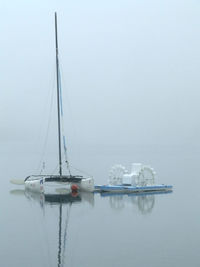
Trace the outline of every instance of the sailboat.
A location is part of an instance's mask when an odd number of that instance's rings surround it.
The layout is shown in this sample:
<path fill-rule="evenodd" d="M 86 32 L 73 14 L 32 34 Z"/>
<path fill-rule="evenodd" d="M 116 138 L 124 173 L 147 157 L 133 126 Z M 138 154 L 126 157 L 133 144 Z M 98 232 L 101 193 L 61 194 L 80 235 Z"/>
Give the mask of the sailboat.
<path fill-rule="evenodd" d="M 55 11 L 55 37 L 56 59 L 56 64 L 57 98 L 57 106 L 58 128 L 58 147 L 59 169 L 59 173 L 56 175 L 31 175 L 25 178 L 24 182 L 25 186 L 25 189 L 37 192 L 51 195 L 52 194 L 65 194 L 71 191 L 77 191 L 77 190 L 90 192 L 94 192 L 94 181 L 93 177 L 85 177 L 78 175 L 71 175 L 70 168 L 68 162 L 66 162 L 69 171 L 69 175 L 64 175 L 62 165 L 62 153 L 61 144 L 62 146 L 61 137 L 61 115 L 62 109 L 61 111 L 62 106 L 61 92 L 61 84 L 60 75 L 59 62 L 58 43 L 57 20 L 57 14 Z M 65 144 L 65 140 L 63 140 L 64 149 L 66 149 Z"/>

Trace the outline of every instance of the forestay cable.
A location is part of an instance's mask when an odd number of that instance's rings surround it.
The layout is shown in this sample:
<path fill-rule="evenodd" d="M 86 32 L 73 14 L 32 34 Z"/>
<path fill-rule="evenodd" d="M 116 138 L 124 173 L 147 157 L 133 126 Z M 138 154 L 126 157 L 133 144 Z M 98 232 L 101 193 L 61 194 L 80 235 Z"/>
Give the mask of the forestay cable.
<path fill-rule="evenodd" d="M 67 169 L 68 169 L 70 175 L 71 175 L 69 162 L 68 159 L 67 152 L 66 141 L 64 127 L 63 111 L 62 93 L 61 80 L 60 67 L 58 70 L 59 78 L 58 76 L 59 80 L 59 83 L 60 87 L 59 85 L 60 95 L 60 104 L 61 120 L 61 127 L 62 131 L 63 143 L 64 151 L 65 161 L 67 165 Z"/>

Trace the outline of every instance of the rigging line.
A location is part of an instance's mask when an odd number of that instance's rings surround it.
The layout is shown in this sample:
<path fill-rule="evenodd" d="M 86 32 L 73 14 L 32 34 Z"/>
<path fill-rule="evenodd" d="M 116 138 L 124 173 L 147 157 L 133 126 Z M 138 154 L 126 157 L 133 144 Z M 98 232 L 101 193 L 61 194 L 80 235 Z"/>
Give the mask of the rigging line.
<path fill-rule="evenodd" d="M 79 172 L 87 175 L 91 177 L 92 177 L 94 176 L 82 170 L 75 167 L 70 164 L 68 163 L 70 162 L 66 163 L 69 164 L 71 170 L 71 168 Z M 53 174 L 57 172 L 59 165 L 58 163 L 51 173 Z M 64 161 L 63 159 L 62 164 L 65 163 L 65 159 Z M 70 174 L 71 176 L 71 173 Z"/>
<path fill-rule="evenodd" d="M 79 171 L 79 172 L 87 175 L 91 177 L 92 177 L 94 176 L 82 170 L 75 167 L 70 164 L 71 168 L 72 168 L 77 171 Z"/>
<path fill-rule="evenodd" d="M 60 94 L 60 107 L 61 113 L 62 123 L 61 127 L 62 125 L 63 134 L 64 136 L 64 126 L 63 111 L 63 106 L 62 95 L 62 91 L 61 80 L 60 67 L 59 70 L 59 82 L 60 88 L 59 86 Z"/>
<path fill-rule="evenodd" d="M 68 95 L 68 90 L 65 90 L 65 98 L 67 105 L 67 110 L 69 114 L 69 116 L 71 119 L 70 121 L 71 125 L 70 129 L 73 133 L 73 136 L 75 136 L 75 139 L 78 140 L 77 135 L 77 131 L 75 125 L 75 120 L 73 118 L 73 114 L 71 105 L 69 99 L 70 99 Z M 68 88 L 67 84 L 65 80 L 65 75 L 60 75 L 62 76 L 62 80 L 63 86 L 64 88 Z M 60 66 L 59 64 L 60 69 L 60 73 L 63 74 L 62 61 L 62 59 L 60 59 Z"/>
<path fill-rule="evenodd" d="M 64 151 L 65 161 L 67 165 L 67 169 L 68 169 L 70 176 L 71 174 L 70 167 L 69 165 L 67 151 L 66 141 L 65 136 L 64 125 L 63 112 L 63 108 L 62 93 L 61 78 L 60 67 L 58 70 L 59 81 L 60 99 L 60 103 L 61 119 L 61 125 L 62 131 L 63 141 Z"/>
<path fill-rule="evenodd" d="M 73 114 L 73 110 L 69 100 L 70 100 L 69 93 L 68 95 L 69 91 L 67 90 L 65 90 L 65 100 L 67 104 L 67 110 L 69 114 L 70 119 L 71 117 L 70 124 L 70 130 L 72 133 L 72 135 L 76 141 L 74 145 L 78 148 L 80 144 L 80 139 L 78 137 L 78 133 L 76 127 L 75 121 L 77 120 L 73 119 L 74 118 Z M 65 76 L 66 75 L 62 75 L 62 81 L 64 88 L 68 88 L 68 83 L 66 83 Z M 63 74 L 62 59 L 60 61 L 60 66 L 59 64 L 60 69 L 60 73 Z M 71 167 L 71 164 L 70 165 Z"/>
<path fill-rule="evenodd" d="M 57 172 L 59 165 L 58 163 L 51 173 L 54 174 L 56 172 Z"/>
<path fill-rule="evenodd" d="M 65 90 L 65 94 L 67 97 L 66 98 L 67 102 L 67 106 L 69 110 L 70 116 L 71 118 L 72 116 L 72 109 L 69 101 L 68 92 L 69 91 Z M 65 77 L 66 76 L 62 75 L 62 83 L 64 84 L 64 88 L 68 88 L 67 87 L 65 80 Z M 63 75 L 62 61 L 60 58 L 60 64 L 59 65 L 60 69 L 60 73 L 62 73 Z"/>
<path fill-rule="evenodd" d="M 47 85 L 47 88 L 49 88 L 48 92 L 47 92 L 45 97 L 45 101 L 42 106 L 43 106 L 43 109 L 41 110 L 41 114 L 46 114 L 49 108 L 48 101 L 50 97 L 51 100 L 52 90 L 53 92 L 52 83 L 54 86 L 55 81 L 55 77 L 54 72 L 53 70 L 52 73 L 51 77 L 53 77 L 49 83 L 47 84 L 51 84 L 49 85 L 51 86 Z M 40 141 L 42 134 L 43 136 L 42 130 L 44 130 L 43 127 L 44 123 L 44 119 L 46 122 L 46 118 L 43 117 L 39 123 L 39 127 L 37 139 L 37 144 L 39 144 L 39 139 Z M 39 170 L 38 163 L 38 159 L 37 162 L 35 162 L 34 166 L 36 167 L 34 168 L 36 172 Z"/>
<path fill-rule="evenodd" d="M 59 166 L 58 163 L 51 173 L 53 174 L 57 172 Z M 62 164 L 67 162 L 64 160 L 63 159 Z M 71 171 L 70 174 L 71 176 Z M 67 164 L 69 164 L 68 162 Z M 69 166 L 71 166 L 70 164 Z M 69 169 L 68 168 L 68 170 L 69 170 Z"/>
<path fill-rule="evenodd" d="M 59 165 L 58 163 L 51 173 L 53 174 L 57 172 Z M 64 161 L 63 159 L 62 164 L 65 163 L 65 159 Z M 68 162 L 68 164 L 69 164 L 69 163 Z M 70 166 L 71 166 L 71 165 L 70 164 Z"/>
<path fill-rule="evenodd" d="M 48 138 L 50 125 L 52 117 L 53 104 L 54 96 L 54 87 L 53 85 L 51 95 L 50 110 L 48 120 L 47 128 L 45 138 L 44 144 L 41 156 L 41 158 L 38 165 L 37 171 L 38 171 L 43 161 L 46 150 Z"/>

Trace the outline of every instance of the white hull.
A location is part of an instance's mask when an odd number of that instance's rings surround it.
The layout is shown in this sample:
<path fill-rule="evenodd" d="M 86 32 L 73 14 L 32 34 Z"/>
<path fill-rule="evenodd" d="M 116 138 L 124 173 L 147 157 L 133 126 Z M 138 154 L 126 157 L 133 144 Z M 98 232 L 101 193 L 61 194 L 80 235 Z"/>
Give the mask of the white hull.
<path fill-rule="evenodd" d="M 30 176 L 25 182 L 25 189 L 34 192 L 48 194 L 66 194 L 71 192 L 71 186 L 76 184 L 79 191 L 92 192 L 94 191 L 94 182 L 93 178 L 84 178 L 79 181 L 81 182 L 73 182 L 53 181 L 46 181 L 45 177 L 39 176 L 38 177 Z"/>
<path fill-rule="evenodd" d="M 94 192 L 94 179 L 92 178 L 84 178 L 86 179 L 82 179 L 80 185 L 78 184 L 76 185 L 80 186 L 80 191 L 89 192 Z"/>

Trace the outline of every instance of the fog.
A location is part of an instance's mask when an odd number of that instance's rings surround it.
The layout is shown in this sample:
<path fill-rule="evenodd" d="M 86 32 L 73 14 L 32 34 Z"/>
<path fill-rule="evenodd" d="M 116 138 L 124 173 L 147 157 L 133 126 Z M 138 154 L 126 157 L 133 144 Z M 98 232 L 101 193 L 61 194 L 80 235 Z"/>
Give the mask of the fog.
<path fill-rule="evenodd" d="M 54 11 L 58 13 L 58 30 L 60 61 L 62 74 L 62 85 L 65 116 L 65 128 L 69 146 L 84 145 L 106 145 L 182 146 L 199 146 L 200 124 L 198 118 L 199 110 L 199 92 L 200 78 L 199 74 L 200 20 L 199 14 L 200 6 L 198 1 L 135 1 L 130 0 L 104 1 L 24 1 L 0 1 L 0 29 L 1 33 L 0 52 L 0 144 L 7 151 L 28 147 L 32 153 L 41 147 L 48 123 L 52 91 L 55 87 L 55 52 L 54 29 Z M 55 94 L 49 133 L 49 144 L 57 143 L 56 128 Z"/>
<path fill-rule="evenodd" d="M 199 266 L 199 210 L 200 196 L 199 161 L 200 107 L 199 102 L 200 88 L 200 2 L 180 0 L 111 0 L 107 1 L 77 0 L 70 1 L 58 0 L 28 0 L 0 0 L 0 122 L 1 212 L 0 221 L 2 246 L 0 252 L 0 266 L 92 266 L 140 266 L 183 266 Z M 56 86 L 54 19 L 55 10 L 58 18 L 58 33 L 60 65 L 61 69 L 65 133 L 71 170 L 73 175 L 92 175 L 96 185 L 107 183 L 110 168 L 115 164 L 121 164 L 130 172 L 132 162 L 139 162 L 152 166 L 156 173 L 155 184 L 173 185 L 173 192 L 169 194 L 146 194 L 126 195 L 92 194 L 65 195 L 70 200 L 53 202 L 45 198 L 45 194 L 36 194 L 10 182 L 11 179 L 23 179 L 29 175 L 36 174 L 57 174 L 58 156 L 57 133 Z M 63 174 L 67 173 L 65 164 L 63 164 Z M 193 185 L 188 193 L 188 183 Z M 86 172 L 79 173 L 74 167 Z"/>

